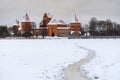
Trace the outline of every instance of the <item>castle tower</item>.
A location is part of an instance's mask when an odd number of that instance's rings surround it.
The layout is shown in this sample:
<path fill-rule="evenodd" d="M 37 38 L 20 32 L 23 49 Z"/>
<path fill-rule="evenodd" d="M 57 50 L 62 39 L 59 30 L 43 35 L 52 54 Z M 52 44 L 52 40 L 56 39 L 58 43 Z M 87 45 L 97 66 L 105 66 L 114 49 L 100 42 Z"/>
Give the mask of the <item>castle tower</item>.
<path fill-rule="evenodd" d="M 79 21 L 78 20 L 77 16 L 75 15 L 73 18 L 73 19 L 70 24 L 71 36 L 73 34 L 75 36 L 80 36 L 81 32 L 80 29 L 81 31 L 81 25 Z"/>
<path fill-rule="evenodd" d="M 40 28 L 40 32 L 42 36 L 47 36 L 48 35 L 47 32 L 48 34 L 47 24 L 50 22 L 51 18 L 51 17 L 49 13 L 44 13 L 42 21 L 40 22 L 40 26 L 39 26 Z"/>
<path fill-rule="evenodd" d="M 20 28 L 19 22 L 16 18 L 15 23 L 14 25 L 13 23 L 12 30 L 12 34 L 13 36 L 17 36 L 19 32 L 19 26 Z"/>
<path fill-rule="evenodd" d="M 27 15 L 23 16 L 23 19 L 21 23 L 21 33 L 30 32 L 31 32 L 32 28 L 32 22 L 31 22 L 29 17 L 27 13 L 25 14 Z"/>
<path fill-rule="evenodd" d="M 48 23 L 47 27 L 48 25 L 48 36 L 57 36 L 57 20 L 55 19 L 53 19 Z"/>
<path fill-rule="evenodd" d="M 15 26 L 18 28 L 20 27 L 19 22 L 16 18 L 15 22 L 16 23 L 12 25 Z"/>
<path fill-rule="evenodd" d="M 43 15 L 43 19 L 40 25 L 40 27 L 47 27 L 47 24 L 50 22 L 51 18 L 50 14 L 49 13 L 46 13 Z"/>

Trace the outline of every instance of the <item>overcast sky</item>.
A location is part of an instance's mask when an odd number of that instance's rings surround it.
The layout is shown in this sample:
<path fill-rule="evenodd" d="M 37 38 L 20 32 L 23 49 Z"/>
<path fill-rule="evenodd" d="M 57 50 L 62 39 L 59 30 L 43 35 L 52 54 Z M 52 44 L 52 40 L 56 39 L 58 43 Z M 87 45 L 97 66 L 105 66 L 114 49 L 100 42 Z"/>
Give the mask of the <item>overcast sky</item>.
<path fill-rule="evenodd" d="M 0 0 L 0 25 L 6 25 L 10 26 L 15 23 L 15 21 L 16 17 L 19 21 L 21 21 L 26 12 L 27 12 L 30 17 L 31 21 L 35 21 L 37 24 L 38 25 L 41 20 L 43 15 L 45 12 L 49 12 L 52 16 L 53 14 L 56 19 L 62 19 L 67 23 L 69 23 L 72 19 L 74 15 L 75 14 L 76 14 L 79 20 L 82 24 L 87 24 L 91 17 L 93 17 L 93 16 L 98 18 L 98 20 L 101 19 L 105 19 L 103 20 L 110 19 L 113 21 L 117 21 L 116 22 L 120 23 L 120 0 Z"/>

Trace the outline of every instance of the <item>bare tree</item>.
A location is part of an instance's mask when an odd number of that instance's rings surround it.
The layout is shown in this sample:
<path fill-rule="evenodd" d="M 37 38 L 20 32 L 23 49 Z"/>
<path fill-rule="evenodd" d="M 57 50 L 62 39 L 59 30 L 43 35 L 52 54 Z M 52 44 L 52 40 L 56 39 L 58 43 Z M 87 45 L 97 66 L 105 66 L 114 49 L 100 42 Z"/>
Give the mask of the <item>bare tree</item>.
<path fill-rule="evenodd" d="M 90 34 L 94 36 L 95 34 L 95 29 L 98 22 L 97 18 L 93 17 L 92 17 L 89 23 L 89 26 Z"/>

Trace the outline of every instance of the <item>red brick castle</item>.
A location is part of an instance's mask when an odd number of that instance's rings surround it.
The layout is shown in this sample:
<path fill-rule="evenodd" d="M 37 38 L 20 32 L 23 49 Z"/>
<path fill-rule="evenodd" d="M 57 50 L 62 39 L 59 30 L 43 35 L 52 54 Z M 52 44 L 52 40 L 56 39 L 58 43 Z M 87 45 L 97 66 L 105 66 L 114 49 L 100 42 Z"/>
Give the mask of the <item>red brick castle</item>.
<path fill-rule="evenodd" d="M 18 27 L 19 25 L 19 30 L 21 34 L 26 33 L 24 32 L 29 32 L 34 35 L 42 35 L 44 34 L 46 36 L 50 36 L 65 37 L 72 36 L 79 37 L 81 34 L 81 24 L 78 20 L 77 16 L 75 15 L 72 20 L 70 24 L 66 24 L 63 20 L 58 20 L 50 16 L 49 14 L 45 13 L 43 16 L 43 18 L 41 22 L 40 21 L 40 25 L 39 28 L 35 29 L 33 25 L 33 22 L 31 22 L 29 17 L 27 13 L 25 14 L 27 15 L 25 15 L 23 20 L 21 21 L 20 25 L 17 24 Z"/>

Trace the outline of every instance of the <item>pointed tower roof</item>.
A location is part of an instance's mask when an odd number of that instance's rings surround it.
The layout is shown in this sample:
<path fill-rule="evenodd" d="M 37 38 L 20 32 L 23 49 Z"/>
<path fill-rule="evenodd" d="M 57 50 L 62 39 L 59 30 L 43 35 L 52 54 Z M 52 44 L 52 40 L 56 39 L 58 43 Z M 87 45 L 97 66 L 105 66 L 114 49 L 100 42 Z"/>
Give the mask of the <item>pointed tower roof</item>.
<path fill-rule="evenodd" d="M 26 21 L 30 21 L 30 19 L 27 13 L 26 12 L 25 19 Z"/>
<path fill-rule="evenodd" d="M 27 15 L 23 16 L 23 18 L 22 22 L 30 22 L 30 19 L 27 13 L 25 14 Z"/>
<path fill-rule="evenodd" d="M 71 22 L 72 23 L 79 23 L 78 19 L 76 15 L 76 13 Z"/>
<path fill-rule="evenodd" d="M 61 25 L 65 25 L 66 23 L 62 20 L 57 20 L 57 23 Z"/>
<path fill-rule="evenodd" d="M 19 22 L 16 18 L 15 23 L 15 24 L 12 25 L 19 26 Z"/>
<path fill-rule="evenodd" d="M 51 18 L 53 16 L 49 13 L 44 13 L 43 19 L 44 18 Z"/>
<path fill-rule="evenodd" d="M 46 14 L 45 12 L 43 18 L 48 18 L 47 12 Z"/>

